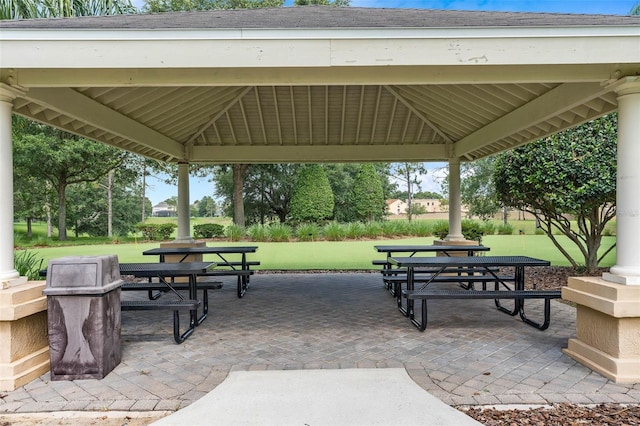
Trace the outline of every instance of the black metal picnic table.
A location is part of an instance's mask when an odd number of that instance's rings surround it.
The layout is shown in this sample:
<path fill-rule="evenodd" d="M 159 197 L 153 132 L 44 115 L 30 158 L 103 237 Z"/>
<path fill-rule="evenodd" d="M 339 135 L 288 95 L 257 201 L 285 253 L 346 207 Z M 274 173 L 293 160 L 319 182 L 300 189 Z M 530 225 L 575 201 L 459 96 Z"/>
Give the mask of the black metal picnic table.
<path fill-rule="evenodd" d="M 391 271 L 392 265 L 389 260 L 395 253 L 400 254 L 405 253 L 409 253 L 409 257 L 413 257 L 420 253 L 431 253 L 442 254 L 448 257 L 453 253 L 466 253 L 467 256 L 472 256 L 479 252 L 485 252 L 490 250 L 489 247 L 481 245 L 434 245 L 375 245 L 374 247 L 377 252 L 386 253 L 386 260 L 375 260 L 371 263 L 375 265 L 382 265 L 383 282 L 392 295 L 399 296 L 395 294 L 394 286 L 391 285 L 386 278 L 390 275 L 395 275 L 395 272 Z"/>
<path fill-rule="evenodd" d="M 168 291 L 172 291 L 183 302 L 189 303 L 194 302 L 199 302 L 197 298 L 197 275 L 205 273 L 217 264 L 213 262 L 198 262 L 168 263 L 119 263 L 120 275 L 129 275 L 140 278 L 156 278 L 165 285 Z M 162 301 L 148 301 L 146 302 L 133 302 L 128 305 L 124 302 L 123 306 L 130 310 L 141 309 L 150 309 L 154 307 L 161 307 L 165 304 L 167 309 L 174 310 L 175 314 L 174 319 L 174 333 L 177 343 L 181 343 L 191 334 L 196 326 L 202 323 L 206 317 L 206 311 L 199 318 L 197 308 L 200 303 L 192 304 L 190 308 L 190 319 L 187 331 L 180 336 L 177 330 L 177 307 L 175 303 L 166 303 Z M 174 287 L 173 280 L 178 277 L 188 277 L 188 288 L 189 300 L 185 299 Z"/>
<path fill-rule="evenodd" d="M 415 268 L 430 268 L 434 271 L 421 287 L 423 289 L 433 282 L 438 282 L 438 277 L 446 270 L 453 267 L 464 268 L 477 268 L 479 272 L 503 287 L 509 291 L 523 291 L 525 282 L 525 267 L 544 266 L 550 266 L 549 261 L 523 256 L 476 256 L 454 257 L 438 256 L 440 257 L 392 257 L 388 259 L 391 264 L 407 269 L 407 292 L 413 291 L 415 287 Z M 525 320 L 523 309 L 524 305 L 524 299 L 515 298 L 514 309 L 509 310 L 500 305 L 499 299 L 494 300 L 498 309 L 513 316 L 520 312 L 521 317 Z M 506 283 L 507 279 L 496 274 L 495 269 L 500 267 L 514 267 L 514 274 L 508 281 L 513 283 L 513 290 Z M 413 308 L 413 300 L 407 298 L 407 308 L 402 307 L 401 296 L 398 294 L 398 306 L 402 313 L 413 320 L 414 315 Z M 465 277 L 450 277 L 453 282 L 474 279 L 466 275 Z"/>
<path fill-rule="evenodd" d="M 243 297 L 248 287 L 250 280 L 250 266 L 247 260 L 247 254 L 256 252 L 259 246 L 205 246 L 203 247 L 162 247 L 150 249 L 143 252 L 143 255 L 155 255 L 159 256 L 161 262 L 165 262 L 167 256 L 182 256 L 178 262 L 183 263 L 190 255 L 199 254 L 203 255 L 208 254 L 214 254 L 221 260 L 216 262 L 217 267 L 226 266 L 230 267 L 232 271 L 236 271 L 237 279 L 237 295 L 239 298 Z M 239 265 L 228 259 L 228 255 L 241 254 L 241 260 Z"/>

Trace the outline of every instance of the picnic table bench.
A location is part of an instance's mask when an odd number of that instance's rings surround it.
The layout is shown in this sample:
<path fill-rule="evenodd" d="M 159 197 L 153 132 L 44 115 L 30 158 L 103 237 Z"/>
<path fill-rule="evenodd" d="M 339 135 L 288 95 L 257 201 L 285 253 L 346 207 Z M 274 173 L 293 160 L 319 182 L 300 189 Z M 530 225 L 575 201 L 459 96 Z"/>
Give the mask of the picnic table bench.
<path fill-rule="evenodd" d="M 124 290 L 129 291 L 136 289 L 150 291 L 154 289 L 165 292 L 172 292 L 177 296 L 177 300 L 168 300 L 164 298 L 159 300 L 141 300 L 121 301 L 121 309 L 125 311 L 142 310 L 173 310 L 173 335 L 176 343 L 182 343 L 193 333 L 196 326 L 201 324 L 207 316 L 208 302 L 202 315 L 198 318 L 198 309 L 204 302 L 197 299 L 197 289 L 196 274 L 207 272 L 215 264 L 211 262 L 187 262 L 185 263 L 119 263 L 120 274 L 142 278 L 148 278 L 150 282 L 142 283 L 129 283 Z M 179 315 L 180 311 L 189 311 L 190 315 L 189 324 L 185 332 L 180 333 L 180 322 Z M 188 277 L 188 283 L 177 283 L 173 281 L 177 277 Z M 183 289 L 188 289 L 188 299 L 177 291 Z M 203 299 L 208 297 L 204 289 Z M 155 283 L 153 279 L 159 280 Z"/>
<path fill-rule="evenodd" d="M 161 247 L 147 250 L 142 253 L 145 255 L 158 255 L 161 262 L 166 262 L 166 256 L 174 255 L 182 256 L 177 263 L 183 263 L 190 255 L 199 254 L 203 255 L 212 254 L 217 257 L 216 264 L 216 270 L 200 274 L 198 276 L 210 277 L 233 276 L 237 277 L 237 297 L 242 298 L 245 294 L 249 286 L 250 278 L 255 272 L 250 267 L 260 265 L 259 261 L 247 259 L 247 254 L 256 252 L 259 246 L 202 246 L 198 247 Z M 237 261 L 228 259 L 228 255 L 240 254 L 241 260 Z M 222 267 L 227 267 L 231 269 L 219 269 Z"/>
<path fill-rule="evenodd" d="M 550 323 L 550 300 L 561 297 L 561 290 L 495 290 L 491 291 L 487 290 L 478 291 L 474 290 L 451 290 L 425 289 L 423 290 L 402 290 L 402 297 L 412 300 L 421 300 L 421 321 L 416 320 L 414 316 L 410 318 L 412 322 L 420 331 L 425 331 L 427 324 L 427 300 L 432 299 L 494 299 L 497 308 L 511 315 L 519 314 L 522 320 L 526 323 L 540 330 L 546 330 Z M 544 321 L 540 323 L 533 321 L 526 317 L 524 310 L 524 299 L 544 299 Z M 500 305 L 499 299 L 508 299 L 521 300 L 517 312 L 509 311 Z"/>
<path fill-rule="evenodd" d="M 548 261 L 522 256 L 491 256 L 475 257 L 393 257 L 389 259 L 391 263 L 407 270 L 406 275 L 407 289 L 401 291 L 401 297 L 407 300 L 407 308 L 403 306 L 402 301 L 398 302 L 398 307 L 405 316 L 409 317 L 411 321 L 419 330 L 424 331 L 427 325 L 427 299 L 493 299 L 499 310 L 512 316 L 519 314 L 524 322 L 541 330 L 545 330 L 549 326 L 550 318 L 550 300 L 561 297 L 561 292 L 556 290 L 524 290 L 525 267 L 542 266 L 549 266 Z M 524 309 L 525 299 L 545 299 L 544 322 L 538 323 L 527 318 Z M 464 282 L 494 282 L 494 290 L 487 290 L 484 283 L 482 290 L 475 290 L 472 285 L 466 290 L 435 289 L 428 286 L 434 283 L 446 283 L 449 282 L 455 283 Z M 441 276 L 442 272 L 452 267 L 473 268 L 486 271 L 486 274 L 479 274 L 460 276 Z M 416 280 L 415 273 L 415 268 L 437 268 L 438 272 L 433 272 L 424 282 L 421 288 L 415 289 Z M 514 275 L 498 276 L 492 269 L 500 267 L 514 267 Z M 415 319 L 413 302 L 419 299 L 422 303 L 422 310 L 421 321 Z M 514 299 L 514 308 L 511 310 L 501 306 L 500 299 Z"/>
<path fill-rule="evenodd" d="M 383 280 L 384 285 L 390 292 L 393 296 L 400 296 L 395 291 L 395 287 L 385 279 L 385 275 L 389 274 L 389 270 L 393 268 L 393 264 L 390 262 L 390 258 L 394 256 L 394 253 L 401 254 L 408 254 L 409 257 L 413 257 L 419 253 L 443 254 L 448 257 L 455 253 L 465 253 L 468 257 L 480 252 L 490 251 L 490 247 L 479 245 L 434 245 L 378 245 L 374 246 L 375 250 L 380 253 L 386 253 L 386 259 L 373 259 L 372 264 L 376 266 L 382 266 Z"/>

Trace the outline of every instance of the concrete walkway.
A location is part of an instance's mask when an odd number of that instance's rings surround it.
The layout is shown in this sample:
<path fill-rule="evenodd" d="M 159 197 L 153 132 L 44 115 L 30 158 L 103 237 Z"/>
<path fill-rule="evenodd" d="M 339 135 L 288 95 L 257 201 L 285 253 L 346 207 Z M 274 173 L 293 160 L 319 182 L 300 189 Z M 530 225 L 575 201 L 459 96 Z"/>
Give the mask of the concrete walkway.
<path fill-rule="evenodd" d="M 397 311 L 394 298 L 383 288 L 379 273 L 332 273 L 328 274 L 258 274 L 253 277 L 251 287 L 243 299 L 236 298 L 234 280 L 226 281 L 224 288 L 211 293 L 209 317 L 184 344 L 173 343 L 171 314 L 167 312 L 124 312 L 122 318 L 123 361 L 103 380 L 51 381 L 48 374 L 14 391 L 1 393 L 0 412 L 15 413 L 73 411 L 174 411 L 191 405 L 216 388 L 234 371 L 400 368 L 405 370 L 414 382 L 433 396 L 450 406 L 479 405 L 573 403 L 639 403 L 640 384 L 628 385 L 615 384 L 564 355 L 561 350 L 575 331 L 575 309 L 556 301 L 552 302 L 552 322 L 548 330 L 542 332 L 496 310 L 492 301 L 440 301 L 430 304 L 430 327 L 421 334 Z M 538 311 L 531 306 L 527 312 L 534 319 Z"/>

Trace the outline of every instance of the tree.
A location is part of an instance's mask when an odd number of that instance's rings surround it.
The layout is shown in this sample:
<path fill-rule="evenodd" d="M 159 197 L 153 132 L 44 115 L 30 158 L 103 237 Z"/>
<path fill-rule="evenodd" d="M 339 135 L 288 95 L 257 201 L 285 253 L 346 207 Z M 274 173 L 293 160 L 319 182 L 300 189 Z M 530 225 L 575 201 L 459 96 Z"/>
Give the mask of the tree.
<path fill-rule="evenodd" d="M 328 6 L 345 7 L 350 5 L 350 0 L 295 0 L 294 2 L 295 6 L 305 6 L 309 5 L 322 6 Z"/>
<path fill-rule="evenodd" d="M 598 253 L 604 228 L 616 215 L 616 115 L 612 114 L 590 122 L 576 128 L 559 133 L 498 156 L 495 165 L 494 180 L 498 197 L 504 205 L 524 210 L 532 214 L 540 221 L 541 227 L 554 244 L 576 269 L 578 264 L 562 246 L 553 231 L 559 231 L 578 247 L 583 255 L 587 273 L 596 273 L 599 260 Z M 577 224 L 577 229 L 572 224 L 572 218 Z"/>
<path fill-rule="evenodd" d="M 495 187 L 493 183 L 493 176 L 495 157 L 487 157 L 468 163 L 463 163 L 461 170 L 461 202 L 469 207 L 469 216 L 477 216 L 484 220 L 487 220 L 500 211 L 500 205 L 497 199 L 496 194 Z"/>
<path fill-rule="evenodd" d="M 353 210 L 358 220 L 367 221 L 379 220 L 383 217 L 385 206 L 385 202 L 382 185 L 374 166 L 368 163 L 360 166 L 353 185 L 351 199 Z"/>
<path fill-rule="evenodd" d="M 122 14 L 137 13 L 137 9 L 132 4 L 129 0 L 16 0 L 4 0 L 0 2 L 0 19 L 26 19 L 83 16 L 90 16 Z"/>
<path fill-rule="evenodd" d="M 48 181 L 57 194 L 58 208 L 58 224 L 60 240 L 66 240 L 66 192 L 67 186 L 83 182 L 94 182 L 119 165 L 124 157 L 124 152 L 112 147 L 85 139 L 50 127 L 27 121 L 21 132 L 19 128 L 14 134 L 14 164 L 16 168 L 41 181 Z"/>
<path fill-rule="evenodd" d="M 413 191 L 414 185 L 419 192 L 420 186 L 419 176 L 428 173 L 423 163 L 405 163 L 395 163 L 391 169 L 392 176 L 399 181 L 400 181 L 407 191 L 407 196 L 406 200 L 407 206 L 407 216 L 409 221 L 411 221 L 414 214 L 412 204 L 414 189 Z"/>
<path fill-rule="evenodd" d="M 294 188 L 291 203 L 291 215 L 294 220 L 302 222 L 318 222 L 330 218 L 332 215 L 334 207 L 334 199 L 330 184 L 322 166 L 318 164 L 313 164 L 300 167 Z"/>
<path fill-rule="evenodd" d="M 143 12 L 153 13 L 166 12 L 189 11 L 214 10 L 242 9 L 265 8 L 282 7 L 284 4 L 284 0 L 145 0 L 145 4 L 142 8 Z"/>
<path fill-rule="evenodd" d="M 205 195 L 197 204 L 197 209 L 196 213 L 198 217 L 214 217 L 217 211 L 215 200 L 211 197 Z"/>

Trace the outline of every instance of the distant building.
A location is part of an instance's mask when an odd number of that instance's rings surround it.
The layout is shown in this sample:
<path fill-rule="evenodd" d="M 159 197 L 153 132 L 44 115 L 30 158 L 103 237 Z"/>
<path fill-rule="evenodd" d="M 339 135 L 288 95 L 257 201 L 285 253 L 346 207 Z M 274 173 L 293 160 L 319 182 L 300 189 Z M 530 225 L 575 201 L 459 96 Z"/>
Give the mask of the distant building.
<path fill-rule="evenodd" d="M 440 199 L 413 199 L 412 202 L 413 206 L 422 206 L 427 213 L 440 213 L 446 211 L 442 208 Z M 386 201 L 387 207 L 389 214 L 394 215 L 402 215 L 406 214 L 407 209 L 408 205 L 405 201 L 398 199 L 390 199 Z"/>
<path fill-rule="evenodd" d="M 390 214 L 394 215 L 398 215 L 405 214 L 407 206 L 405 202 L 399 199 L 389 199 L 391 200 L 386 200 L 387 209 L 389 213 Z"/>
<path fill-rule="evenodd" d="M 152 207 L 152 217 L 173 217 L 177 216 L 177 211 L 175 206 L 170 206 L 166 202 L 162 202 Z"/>
<path fill-rule="evenodd" d="M 413 199 L 412 202 L 414 206 L 418 205 L 423 207 L 427 213 L 438 213 L 442 212 L 440 199 Z"/>

